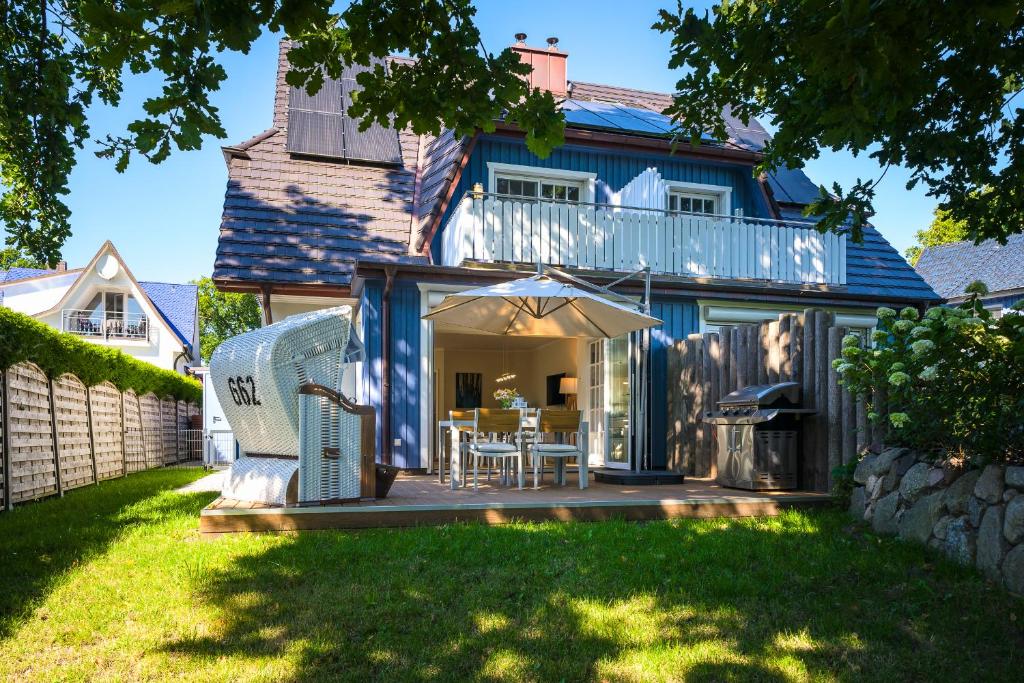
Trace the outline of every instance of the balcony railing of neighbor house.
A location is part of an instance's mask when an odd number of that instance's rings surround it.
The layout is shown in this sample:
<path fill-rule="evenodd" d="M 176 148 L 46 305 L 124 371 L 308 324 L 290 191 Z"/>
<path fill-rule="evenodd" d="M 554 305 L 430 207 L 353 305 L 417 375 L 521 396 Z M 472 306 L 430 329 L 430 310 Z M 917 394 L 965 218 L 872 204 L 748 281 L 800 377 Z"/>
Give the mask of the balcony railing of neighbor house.
<path fill-rule="evenodd" d="M 847 238 L 832 233 L 820 234 L 811 223 L 699 214 L 581 202 L 540 200 L 487 193 L 466 192 L 444 229 L 441 260 L 445 266 L 458 266 L 468 261 L 484 263 L 542 263 L 570 268 L 629 271 L 650 267 L 653 273 L 684 276 L 760 280 L 792 283 L 842 285 L 846 283 Z"/>
<path fill-rule="evenodd" d="M 67 309 L 63 310 L 63 331 L 89 337 L 101 339 L 117 339 L 148 340 L 149 334 L 149 328 L 147 316 L 143 314 L 123 313 L 108 313 L 94 310 Z"/>

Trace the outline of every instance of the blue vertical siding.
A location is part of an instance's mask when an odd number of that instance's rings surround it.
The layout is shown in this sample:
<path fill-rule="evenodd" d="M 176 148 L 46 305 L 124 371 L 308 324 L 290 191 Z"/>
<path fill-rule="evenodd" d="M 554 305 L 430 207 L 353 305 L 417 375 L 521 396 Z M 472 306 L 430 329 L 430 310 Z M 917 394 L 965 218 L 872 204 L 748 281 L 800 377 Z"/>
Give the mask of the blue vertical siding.
<path fill-rule="evenodd" d="M 417 288 L 409 283 L 395 282 L 391 292 L 391 337 L 389 341 L 391 357 L 391 438 L 401 440 L 401 445 L 393 448 L 393 464 L 400 467 L 419 467 L 420 423 L 420 398 L 419 375 L 421 359 L 419 319 L 420 296 Z M 379 457 L 383 445 L 382 412 L 382 359 L 383 353 L 382 316 L 383 281 L 366 282 L 362 296 L 362 337 L 366 351 L 366 360 L 363 364 L 360 401 L 377 409 L 377 452 Z"/>
<path fill-rule="evenodd" d="M 677 341 L 685 339 L 688 335 L 699 331 L 699 313 L 697 304 L 693 300 L 675 299 L 653 299 L 652 304 L 652 315 L 662 320 L 664 325 L 652 330 L 651 343 L 650 423 L 652 465 L 656 468 L 663 468 L 666 464 L 666 435 L 668 423 L 667 406 L 667 360 L 668 356 L 667 349 Z"/>
<path fill-rule="evenodd" d="M 557 149 L 547 159 L 541 159 L 530 152 L 522 141 L 503 137 L 482 136 L 473 150 L 454 193 L 452 202 L 442 220 L 444 227 L 455 206 L 465 193 L 479 182 L 487 189 L 488 175 L 488 162 L 493 162 L 595 173 L 599 183 L 612 192 L 616 192 L 649 167 L 656 167 L 666 180 L 725 186 L 732 188 L 732 210 L 742 209 L 745 215 L 755 217 L 770 217 L 770 213 L 753 177 L 751 166 L 692 159 L 677 155 L 623 151 L 601 148 L 590 149 L 576 145 L 566 145 Z M 432 242 L 435 261 L 440 259 L 440 229 Z M 606 201 L 599 189 L 596 202 Z"/>

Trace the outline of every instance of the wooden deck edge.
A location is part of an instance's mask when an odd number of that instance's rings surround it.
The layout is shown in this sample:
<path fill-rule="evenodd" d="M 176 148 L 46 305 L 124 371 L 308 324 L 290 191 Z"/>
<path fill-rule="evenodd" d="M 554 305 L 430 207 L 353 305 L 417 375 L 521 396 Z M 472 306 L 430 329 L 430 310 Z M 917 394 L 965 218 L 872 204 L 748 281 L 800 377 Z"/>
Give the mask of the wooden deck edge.
<path fill-rule="evenodd" d="M 307 530 L 427 526 L 461 522 L 477 522 L 487 524 L 503 524 L 519 521 L 599 521 L 617 518 L 633 521 L 691 518 L 770 516 L 788 508 L 818 507 L 829 504 L 831 499 L 823 494 L 796 495 L 776 498 L 711 498 L 620 501 L 576 501 L 556 503 L 486 503 L 434 505 L 331 506 L 308 508 L 204 509 L 200 516 L 200 532 L 208 534 L 246 532 L 269 532 Z"/>

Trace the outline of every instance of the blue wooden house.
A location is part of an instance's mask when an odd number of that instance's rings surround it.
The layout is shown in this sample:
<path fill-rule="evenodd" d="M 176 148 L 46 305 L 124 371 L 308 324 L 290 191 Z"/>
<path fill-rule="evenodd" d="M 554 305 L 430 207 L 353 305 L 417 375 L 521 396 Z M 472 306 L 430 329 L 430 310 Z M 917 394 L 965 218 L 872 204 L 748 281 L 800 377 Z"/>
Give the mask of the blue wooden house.
<path fill-rule="evenodd" d="M 800 217 L 802 208 L 816 197 L 817 187 L 800 171 L 787 170 L 758 178 L 752 172 L 770 135 L 755 121 L 745 124 L 723 111 L 730 138 L 672 148 L 670 122 L 659 113 L 672 101 L 669 94 L 571 80 L 567 54 L 556 47 L 532 48 L 519 41 L 513 47 L 533 68 L 532 85 L 550 90 L 559 101 L 567 123 L 565 145 L 543 160 L 528 152 L 522 131 L 499 122 L 495 131 L 461 138 L 448 131 L 437 137 L 375 126 L 364 133 L 344 113 L 343 103 L 356 86 L 353 68 L 312 97 L 285 84 L 287 42 L 281 47 L 272 127 L 244 143 L 223 148 L 229 174 L 214 275 L 220 289 L 258 294 L 267 323 L 298 312 L 346 303 L 353 305 L 368 355 L 359 372 L 346 379 L 346 392 L 378 409 L 380 458 L 405 468 L 426 468 L 432 461 L 437 420 L 456 407 L 494 405 L 493 390 L 512 385 L 533 406 L 575 401 L 589 421 L 593 467 L 626 468 L 633 464 L 629 402 L 635 392 L 648 390 L 652 408 L 646 416 L 651 468 L 665 467 L 665 446 L 656 436 L 665 433 L 666 348 L 678 339 L 725 324 L 766 320 L 813 305 L 829 309 L 847 326 L 870 328 L 876 306 L 926 305 L 941 299 L 874 228 L 867 228 L 861 245 L 835 234 L 822 235 Z M 636 349 L 629 338 L 607 340 L 494 337 L 421 320 L 447 293 L 519 277 L 535 270 L 540 261 L 601 284 L 643 267 L 652 269 L 652 313 L 665 323 L 652 334 L 649 387 L 640 387 L 634 375 Z"/>

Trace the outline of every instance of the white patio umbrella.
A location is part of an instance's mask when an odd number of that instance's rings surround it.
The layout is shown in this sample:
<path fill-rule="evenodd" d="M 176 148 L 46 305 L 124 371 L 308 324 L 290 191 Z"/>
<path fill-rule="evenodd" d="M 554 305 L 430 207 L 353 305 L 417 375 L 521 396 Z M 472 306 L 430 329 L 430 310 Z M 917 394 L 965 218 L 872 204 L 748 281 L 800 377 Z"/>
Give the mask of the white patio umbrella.
<path fill-rule="evenodd" d="M 539 274 L 531 277 L 447 295 L 441 304 L 423 317 L 431 320 L 484 331 L 500 335 L 560 337 L 614 338 L 630 332 L 661 325 L 662 321 L 641 312 L 624 297 L 616 301 L 573 285 L 558 281 L 546 275 Z"/>

